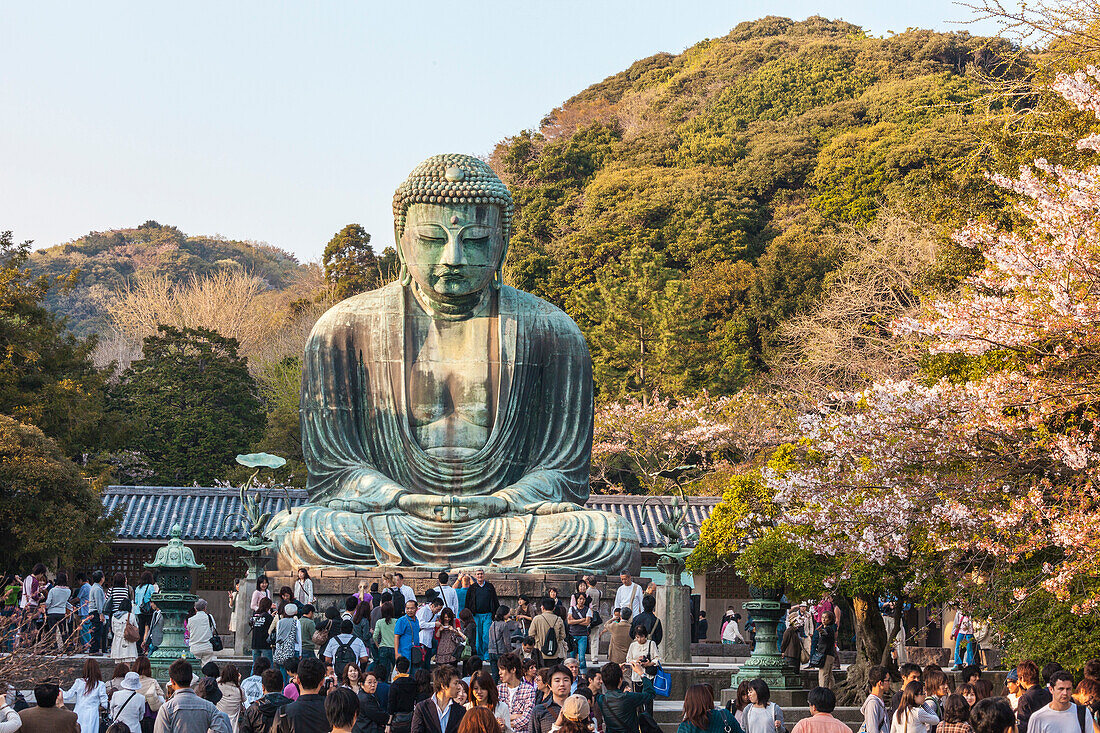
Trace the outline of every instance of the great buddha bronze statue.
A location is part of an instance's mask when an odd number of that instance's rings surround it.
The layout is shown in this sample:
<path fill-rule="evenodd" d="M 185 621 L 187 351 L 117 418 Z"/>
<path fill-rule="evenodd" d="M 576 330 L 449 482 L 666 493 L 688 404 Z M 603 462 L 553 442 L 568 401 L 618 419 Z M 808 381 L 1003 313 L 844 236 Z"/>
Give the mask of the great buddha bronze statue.
<path fill-rule="evenodd" d="M 310 502 L 274 519 L 269 531 L 279 552 L 279 566 L 412 566 L 428 569 L 480 566 L 502 570 L 617 572 L 638 565 L 639 541 L 631 526 L 618 515 L 586 509 L 593 424 L 593 385 L 587 344 L 575 323 L 554 305 L 501 283 L 514 206 L 509 191 L 485 163 L 470 156 L 450 154 L 431 157 L 414 170 L 393 196 L 395 233 L 401 265 L 399 281 L 350 298 L 331 308 L 315 325 L 304 351 L 301 421 Z"/>

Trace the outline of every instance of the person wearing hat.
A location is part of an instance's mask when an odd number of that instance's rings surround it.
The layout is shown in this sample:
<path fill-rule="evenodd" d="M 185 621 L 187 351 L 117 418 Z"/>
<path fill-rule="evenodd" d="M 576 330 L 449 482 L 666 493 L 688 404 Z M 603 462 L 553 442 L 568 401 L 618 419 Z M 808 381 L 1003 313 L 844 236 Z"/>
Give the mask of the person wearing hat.
<path fill-rule="evenodd" d="M 283 616 L 277 623 L 275 631 L 275 645 L 273 654 L 274 662 L 286 670 L 288 663 L 292 660 L 300 659 L 302 655 L 302 638 L 301 627 L 297 618 L 298 608 L 294 602 L 283 604 L 281 612 Z"/>
<path fill-rule="evenodd" d="M 130 671 L 123 678 L 120 684 L 120 689 L 114 692 L 110 699 L 109 710 L 111 721 L 125 723 L 131 731 L 141 731 L 141 720 L 145 711 L 145 696 L 141 693 L 142 685 L 140 677 L 136 672 Z"/>
<path fill-rule="evenodd" d="M 578 694 L 568 696 L 562 705 L 560 713 L 551 729 L 552 733 L 589 733 L 593 730 L 590 720 L 590 705 L 585 696 Z"/>
<path fill-rule="evenodd" d="M 1009 704 L 1014 712 L 1017 710 L 1018 703 L 1020 695 L 1020 688 L 1018 680 L 1018 671 L 1014 668 L 1008 672 L 1006 677 L 1005 692 L 1003 696 L 1007 699 Z"/>
<path fill-rule="evenodd" d="M 214 617 L 207 611 L 208 605 L 205 599 L 199 598 L 194 604 L 195 613 L 187 621 L 187 626 L 190 652 L 204 665 L 217 659 L 212 642 L 214 636 L 217 632 Z"/>

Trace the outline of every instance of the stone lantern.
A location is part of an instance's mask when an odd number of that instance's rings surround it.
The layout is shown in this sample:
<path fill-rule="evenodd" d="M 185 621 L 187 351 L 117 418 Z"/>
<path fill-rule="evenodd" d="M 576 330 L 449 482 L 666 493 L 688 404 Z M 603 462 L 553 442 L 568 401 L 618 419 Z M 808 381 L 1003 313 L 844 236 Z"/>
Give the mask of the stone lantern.
<path fill-rule="evenodd" d="M 155 676 L 163 678 L 169 666 L 176 660 L 182 658 L 195 662 L 184 640 L 184 623 L 198 597 L 191 592 L 194 570 L 205 569 L 205 565 L 196 562 L 194 552 L 184 544 L 180 537 L 182 527 L 177 523 L 170 529 L 170 538 L 167 545 L 158 549 L 154 561 L 144 566 L 157 573 L 157 581 L 160 591 L 152 596 L 152 601 L 164 615 L 163 642 L 149 658 Z"/>
<path fill-rule="evenodd" d="M 744 604 L 745 610 L 751 615 L 756 627 L 755 646 L 750 657 L 733 676 L 731 682 L 734 689 L 743 681 L 761 678 L 774 690 L 800 690 L 802 686 L 798 670 L 788 667 L 786 660 L 780 653 L 777 632 L 778 625 L 785 612 L 781 599 L 782 590 L 750 587 L 751 600 Z M 779 704 L 790 705 L 790 701 Z"/>

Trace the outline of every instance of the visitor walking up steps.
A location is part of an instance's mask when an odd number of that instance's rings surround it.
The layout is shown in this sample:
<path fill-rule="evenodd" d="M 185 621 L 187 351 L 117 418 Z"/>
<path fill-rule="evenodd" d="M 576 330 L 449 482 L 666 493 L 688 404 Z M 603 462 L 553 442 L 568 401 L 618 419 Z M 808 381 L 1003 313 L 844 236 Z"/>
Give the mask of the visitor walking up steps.
<path fill-rule="evenodd" d="M 555 603 L 551 598 L 547 597 L 541 601 L 542 612 L 534 618 L 531 625 L 530 634 L 535 640 L 535 645 L 541 655 L 542 661 L 545 666 L 552 666 L 561 662 L 565 655 L 566 649 L 566 631 L 561 618 L 554 613 Z"/>
<path fill-rule="evenodd" d="M 476 640 L 476 652 L 483 660 L 488 656 L 488 637 L 493 615 L 500 605 L 494 585 L 485 580 L 485 571 L 479 567 L 474 574 L 474 584 L 469 587 L 466 594 L 465 607 L 473 613 L 477 629 Z"/>
<path fill-rule="evenodd" d="M 630 608 L 633 616 L 641 614 L 643 610 L 642 603 L 644 592 L 640 585 L 633 582 L 631 574 L 627 572 L 620 573 L 620 578 L 622 585 L 617 589 L 613 609 L 617 609 Z"/>

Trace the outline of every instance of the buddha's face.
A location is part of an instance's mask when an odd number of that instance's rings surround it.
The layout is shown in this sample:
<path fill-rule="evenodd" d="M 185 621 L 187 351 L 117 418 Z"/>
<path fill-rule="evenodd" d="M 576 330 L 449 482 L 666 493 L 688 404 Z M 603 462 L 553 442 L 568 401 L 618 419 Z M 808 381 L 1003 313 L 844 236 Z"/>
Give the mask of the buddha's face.
<path fill-rule="evenodd" d="M 405 264 L 412 278 L 423 292 L 445 298 L 463 297 L 478 293 L 488 287 L 504 253 L 504 243 L 500 210 L 497 206 L 480 204 L 427 204 L 415 203 L 408 208 L 404 232 L 399 241 L 400 250 Z"/>

